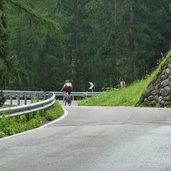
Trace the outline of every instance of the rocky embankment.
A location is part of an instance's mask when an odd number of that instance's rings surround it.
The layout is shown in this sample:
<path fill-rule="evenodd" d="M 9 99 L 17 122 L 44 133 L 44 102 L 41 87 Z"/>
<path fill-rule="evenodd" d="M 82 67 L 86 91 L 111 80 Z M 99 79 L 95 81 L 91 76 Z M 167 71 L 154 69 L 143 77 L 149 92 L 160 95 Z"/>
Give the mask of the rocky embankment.
<path fill-rule="evenodd" d="M 160 107 L 171 106 L 171 56 L 165 63 L 161 69 L 161 70 L 158 75 L 156 79 L 150 84 L 146 91 L 143 95 L 140 100 L 140 103 L 145 105 L 146 106 L 153 106 Z"/>

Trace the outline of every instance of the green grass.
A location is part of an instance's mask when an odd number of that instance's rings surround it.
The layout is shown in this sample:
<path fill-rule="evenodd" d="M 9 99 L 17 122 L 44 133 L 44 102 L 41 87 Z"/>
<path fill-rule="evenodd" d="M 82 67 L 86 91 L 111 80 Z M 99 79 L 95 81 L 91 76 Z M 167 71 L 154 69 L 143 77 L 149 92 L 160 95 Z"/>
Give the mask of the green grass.
<path fill-rule="evenodd" d="M 143 80 L 140 80 L 133 83 L 127 87 L 118 89 L 119 90 L 115 89 L 109 91 L 103 92 L 103 94 L 99 96 L 88 98 L 85 99 L 79 102 L 79 105 L 90 106 L 136 106 L 140 98 L 145 91 L 149 85 L 151 83 L 155 80 L 162 69 L 165 63 L 171 55 L 171 51 L 169 51 L 166 57 L 162 59 L 160 63 L 156 69 L 149 75 Z"/>
<path fill-rule="evenodd" d="M 59 103 L 56 102 L 54 105 L 54 107 L 49 110 L 48 109 L 45 113 L 45 119 L 49 121 L 50 121 L 54 120 L 58 118 L 62 115 L 63 115 L 64 112 L 62 108 L 59 104 Z"/>
<path fill-rule="evenodd" d="M 17 118 L 18 117 L 9 117 L 9 118 L 5 116 L 5 113 L 0 120 L 0 138 L 7 136 L 13 135 L 18 133 L 26 131 L 32 129 L 36 128 L 46 123 L 46 122 L 54 120 L 60 117 L 64 113 L 62 107 L 58 104 L 60 103 L 56 102 L 53 107 L 48 110 L 41 115 L 38 111 L 36 114 L 30 114 L 30 119 L 28 122 L 25 115 L 21 115 L 21 116 Z"/>

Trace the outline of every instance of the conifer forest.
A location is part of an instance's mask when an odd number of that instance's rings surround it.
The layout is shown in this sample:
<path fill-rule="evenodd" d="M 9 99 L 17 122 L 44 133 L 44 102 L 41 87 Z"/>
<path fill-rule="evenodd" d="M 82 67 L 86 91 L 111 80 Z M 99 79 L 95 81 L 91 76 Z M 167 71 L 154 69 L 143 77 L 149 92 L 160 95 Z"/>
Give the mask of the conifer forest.
<path fill-rule="evenodd" d="M 89 82 L 95 83 L 95 91 L 101 91 L 107 88 L 117 87 L 123 78 L 128 84 L 146 77 L 157 65 L 159 61 L 171 48 L 171 4 L 170 0 L 0 0 L 0 90 L 30 90 L 59 91 L 64 82 L 69 79 L 73 83 L 74 91 L 88 91 Z"/>

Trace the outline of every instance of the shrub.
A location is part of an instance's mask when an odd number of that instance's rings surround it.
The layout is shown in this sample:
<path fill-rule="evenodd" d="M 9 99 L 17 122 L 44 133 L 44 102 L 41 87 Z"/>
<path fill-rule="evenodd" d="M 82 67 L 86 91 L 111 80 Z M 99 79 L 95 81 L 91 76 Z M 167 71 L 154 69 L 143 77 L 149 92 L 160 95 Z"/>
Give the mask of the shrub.
<path fill-rule="evenodd" d="M 36 128 L 42 125 L 43 123 L 43 119 L 50 121 L 55 119 L 59 117 L 63 114 L 63 110 L 61 106 L 56 102 L 53 107 L 45 112 L 42 117 L 37 111 L 37 114 L 31 113 L 29 117 L 30 119 L 31 120 L 27 121 L 26 115 L 22 115 L 19 117 L 6 117 L 4 113 L 3 112 L 2 117 L 0 120 L 0 138 L 10 135 L 12 135 L 18 133 L 35 128 Z"/>
<path fill-rule="evenodd" d="M 45 112 L 45 118 L 49 121 L 51 121 L 58 118 L 59 117 L 63 114 L 63 110 L 60 105 L 56 102 L 53 107 Z"/>
<path fill-rule="evenodd" d="M 27 116 L 23 115 L 19 117 L 21 118 L 17 119 L 15 117 L 9 118 L 5 116 L 5 115 L 4 113 L 0 121 L 0 138 L 4 137 L 6 135 L 12 135 L 18 133 L 35 128 L 41 126 L 42 124 L 41 116 L 38 114 L 35 115 L 32 119 L 27 122 L 26 121 L 26 117 Z"/>

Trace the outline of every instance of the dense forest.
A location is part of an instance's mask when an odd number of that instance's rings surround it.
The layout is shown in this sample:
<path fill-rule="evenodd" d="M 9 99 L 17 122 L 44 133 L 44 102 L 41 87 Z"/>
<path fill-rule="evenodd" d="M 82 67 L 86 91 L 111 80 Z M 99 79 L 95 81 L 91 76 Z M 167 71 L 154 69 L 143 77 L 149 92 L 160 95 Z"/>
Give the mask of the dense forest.
<path fill-rule="evenodd" d="M 159 60 L 171 47 L 171 7 L 170 0 L 109 0 L 19 0 L 0 0 L 0 89 L 35 90 L 48 90 L 59 91 L 62 85 L 66 79 L 71 80 L 74 86 L 74 91 L 88 91 L 90 81 L 94 83 L 96 87 L 95 91 L 100 91 L 105 88 L 117 86 L 121 79 L 125 79 L 127 84 L 139 79 L 144 78 L 157 64 Z"/>

